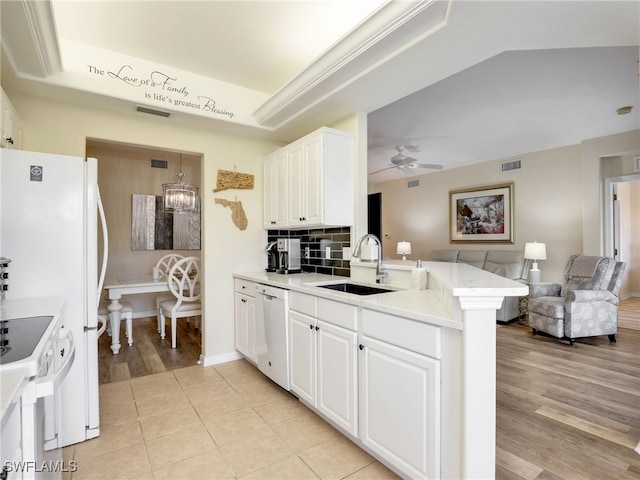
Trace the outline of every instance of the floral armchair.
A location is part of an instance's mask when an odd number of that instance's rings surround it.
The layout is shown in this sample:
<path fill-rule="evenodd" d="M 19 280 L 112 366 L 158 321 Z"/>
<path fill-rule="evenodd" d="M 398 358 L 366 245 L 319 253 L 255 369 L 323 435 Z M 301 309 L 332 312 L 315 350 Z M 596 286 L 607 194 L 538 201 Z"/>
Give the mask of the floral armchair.
<path fill-rule="evenodd" d="M 602 335 L 608 335 L 610 342 L 616 342 L 615 336 L 617 332 L 618 296 L 626 264 L 607 257 L 572 255 L 565 268 L 561 284 L 553 283 L 529 284 L 529 325 L 535 334 L 540 331 L 558 338 L 566 338 L 572 346 L 577 338 Z"/>

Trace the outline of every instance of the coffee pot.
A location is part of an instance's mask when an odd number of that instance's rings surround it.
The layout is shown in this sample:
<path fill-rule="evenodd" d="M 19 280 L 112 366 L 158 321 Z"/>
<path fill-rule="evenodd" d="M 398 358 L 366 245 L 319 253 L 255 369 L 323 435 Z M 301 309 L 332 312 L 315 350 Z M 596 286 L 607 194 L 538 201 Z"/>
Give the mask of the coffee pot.
<path fill-rule="evenodd" d="M 277 241 L 277 248 L 279 255 L 279 267 L 277 271 L 284 274 L 291 273 L 297 273 L 301 272 L 300 239 L 278 238 Z"/>
<path fill-rule="evenodd" d="M 267 263 L 266 272 L 275 272 L 279 270 L 279 254 L 277 246 L 277 241 L 273 241 L 268 243 L 265 249 L 267 256 Z"/>

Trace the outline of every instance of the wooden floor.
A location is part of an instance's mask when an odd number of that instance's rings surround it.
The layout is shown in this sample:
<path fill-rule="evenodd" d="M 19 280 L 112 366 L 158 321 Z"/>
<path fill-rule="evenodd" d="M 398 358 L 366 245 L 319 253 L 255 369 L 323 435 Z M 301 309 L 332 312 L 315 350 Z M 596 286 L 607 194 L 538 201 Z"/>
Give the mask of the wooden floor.
<path fill-rule="evenodd" d="M 120 338 L 121 348 L 117 355 L 113 355 L 110 348 L 111 339 L 106 332 L 100 337 L 98 346 L 99 356 L 99 383 L 102 384 L 139 377 L 197 364 L 201 353 L 201 339 L 200 330 L 195 329 L 193 320 L 188 324 L 184 318 L 178 320 L 177 343 L 177 349 L 171 349 L 171 327 L 169 321 L 166 330 L 167 336 L 163 341 L 157 332 L 157 322 L 156 317 L 133 319 L 133 346 L 128 347 L 124 333 L 124 322 L 122 322 Z"/>
<path fill-rule="evenodd" d="M 497 329 L 497 399 L 496 480 L 596 479 L 601 480 L 640 479 L 640 455 L 633 450 L 640 441 L 640 330 L 619 327 L 616 344 L 610 344 L 606 336 L 578 339 L 573 347 L 560 340 L 543 336 L 533 336 L 527 325 L 515 323 Z M 100 382 L 105 383 L 195 364 L 200 354 L 200 334 L 183 321 L 179 325 L 178 350 L 170 350 L 170 340 L 160 340 L 156 332 L 155 318 L 134 320 L 134 347 L 123 346 L 120 354 L 114 356 L 109 349 L 109 339 L 105 334 L 100 340 Z M 622 302 L 620 310 L 635 323 L 637 319 L 638 298 Z"/>
<path fill-rule="evenodd" d="M 640 331 L 619 328 L 616 343 L 611 345 L 606 336 L 577 340 L 573 347 L 564 341 L 542 336 L 532 336 L 531 329 L 523 325 L 513 324 L 497 330 L 497 435 L 496 478 L 505 480 L 524 479 L 640 479 L 640 455 L 633 450 L 640 441 Z"/>
<path fill-rule="evenodd" d="M 637 330 L 640 330 L 640 297 L 631 297 L 620 302 L 618 318 L 618 326 L 621 328 L 625 328 Z"/>

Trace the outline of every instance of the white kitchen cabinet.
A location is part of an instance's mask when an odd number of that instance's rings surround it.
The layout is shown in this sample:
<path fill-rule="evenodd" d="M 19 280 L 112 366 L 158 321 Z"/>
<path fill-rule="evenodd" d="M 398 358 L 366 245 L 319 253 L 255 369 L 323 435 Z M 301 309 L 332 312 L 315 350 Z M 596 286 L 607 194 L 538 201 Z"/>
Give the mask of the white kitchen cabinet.
<path fill-rule="evenodd" d="M 360 337 L 359 389 L 360 405 L 359 409 L 360 429 L 360 438 L 364 445 L 412 478 L 440 478 L 440 415 L 441 409 L 440 360 L 408 349 L 415 338 L 405 337 L 408 343 L 394 342 L 401 336 L 390 335 L 391 341 L 402 345 L 395 345 L 385 340 L 372 338 L 365 333 Z M 385 314 L 363 310 L 363 333 L 369 331 L 372 335 L 385 336 L 379 325 L 386 325 L 387 331 L 410 331 L 414 322 L 418 328 L 430 327 L 420 331 L 420 343 L 433 344 L 439 341 L 439 330 L 432 330 L 432 326 Z M 436 333 L 436 340 L 422 336 Z"/>
<path fill-rule="evenodd" d="M 317 345 L 315 329 L 317 325 L 317 319 L 295 311 L 289 310 L 290 334 L 290 388 L 299 398 L 315 408 L 317 407 L 316 397 Z"/>
<path fill-rule="evenodd" d="M 236 349 L 245 356 L 245 358 L 255 364 L 257 363 L 256 348 L 255 294 L 255 283 L 237 279 L 235 281 L 235 343 Z"/>
<path fill-rule="evenodd" d="M 316 318 L 300 311 L 289 310 L 290 334 L 291 390 L 310 406 L 352 436 L 357 437 L 357 333 L 353 331 Z M 292 291 L 292 308 L 296 308 L 296 296 L 309 297 Z M 321 299 L 321 302 L 336 303 Z"/>
<path fill-rule="evenodd" d="M 322 155 L 324 135 L 316 134 L 302 140 L 293 145 L 289 153 L 290 180 L 289 197 L 289 213 L 288 224 L 293 227 L 300 226 L 318 225 L 323 224 L 324 217 L 323 200 L 323 159 Z"/>
<path fill-rule="evenodd" d="M 357 392 L 358 388 L 357 377 L 357 333 L 319 320 L 317 335 L 317 405 L 318 411 L 356 438 L 358 434 L 357 423 Z"/>
<path fill-rule="evenodd" d="M 287 226 L 288 216 L 288 198 L 289 184 L 288 161 L 288 152 L 282 148 L 263 160 L 263 190 L 264 194 L 263 203 L 263 227 L 266 229 L 273 229 Z"/>
<path fill-rule="evenodd" d="M 24 370 L 14 375 L 14 372 L 4 373 L 1 382 L 5 388 L 10 385 L 20 385 L 15 396 L 7 405 L 3 405 L 3 409 L 0 427 L 0 467 L 7 476 L 2 478 L 17 480 L 23 478 L 23 473 L 17 467 L 23 459 L 23 451 L 22 446 L 23 440 L 21 392 L 26 383 L 26 379 L 21 382 L 16 379 L 21 375 L 26 378 Z M 11 394 L 11 388 L 8 388 L 2 394 Z M 7 400 L 3 398 L 3 402 Z"/>
<path fill-rule="evenodd" d="M 21 149 L 22 128 L 22 124 L 17 112 L 4 92 L 0 89 L 1 96 L 0 99 L 0 147 L 4 148 L 17 149 Z"/>
<path fill-rule="evenodd" d="M 265 167 L 264 201 L 265 207 L 265 228 L 283 227 L 290 228 L 298 228 L 320 226 L 347 226 L 353 224 L 354 206 L 354 155 L 353 134 L 329 128 L 322 128 L 281 149 L 265 159 L 265 165 L 272 164 L 274 156 L 286 154 L 288 182 L 286 188 L 278 185 L 270 166 Z M 273 212 L 274 188 L 280 194 L 286 194 L 286 218 L 284 225 L 272 219 L 276 216 Z"/>

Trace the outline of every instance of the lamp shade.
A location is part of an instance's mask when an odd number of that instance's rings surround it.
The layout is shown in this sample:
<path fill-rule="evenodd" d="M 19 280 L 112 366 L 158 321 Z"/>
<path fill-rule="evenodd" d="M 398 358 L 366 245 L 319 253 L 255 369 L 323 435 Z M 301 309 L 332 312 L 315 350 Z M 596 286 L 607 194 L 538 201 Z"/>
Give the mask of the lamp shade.
<path fill-rule="evenodd" d="M 411 242 L 402 241 L 397 243 L 397 254 L 404 255 L 411 254 Z"/>
<path fill-rule="evenodd" d="M 524 254 L 524 258 L 534 260 L 546 260 L 546 245 L 543 243 L 529 242 L 525 244 Z"/>

